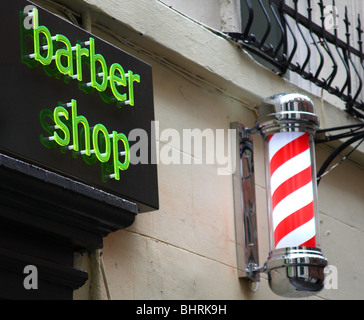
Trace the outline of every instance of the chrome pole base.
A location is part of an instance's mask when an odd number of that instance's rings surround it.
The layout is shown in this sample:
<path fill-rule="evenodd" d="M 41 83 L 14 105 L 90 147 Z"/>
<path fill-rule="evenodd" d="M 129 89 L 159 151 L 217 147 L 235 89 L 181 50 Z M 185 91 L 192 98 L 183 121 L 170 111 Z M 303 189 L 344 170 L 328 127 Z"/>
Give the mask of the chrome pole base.
<path fill-rule="evenodd" d="M 288 248 L 277 249 L 270 252 L 269 257 L 265 264 L 265 270 L 268 274 L 268 279 L 271 290 L 278 295 L 286 297 L 304 297 L 316 294 L 319 291 L 324 287 L 324 269 L 327 265 L 327 260 L 322 254 L 320 248 L 302 247 L 290 247 Z"/>

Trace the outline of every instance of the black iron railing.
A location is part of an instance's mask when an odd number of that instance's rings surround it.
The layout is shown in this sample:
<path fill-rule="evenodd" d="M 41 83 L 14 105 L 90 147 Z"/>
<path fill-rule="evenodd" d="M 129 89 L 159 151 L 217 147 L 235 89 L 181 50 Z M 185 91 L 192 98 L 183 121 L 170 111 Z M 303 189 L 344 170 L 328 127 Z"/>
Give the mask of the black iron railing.
<path fill-rule="evenodd" d="M 364 60 L 361 19 L 358 13 L 354 28 L 348 17 L 348 11 L 346 6 L 342 25 L 345 29 L 342 33 L 345 39 L 339 39 L 337 25 L 328 27 L 328 21 L 327 6 L 337 9 L 334 0 L 330 1 L 330 6 L 322 0 L 313 2 L 319 7 L 312 8 L 311 0 L 307 0 L 304 12 L 299 12 L 299 0 L 291 0 L 291 7 L 283 0 L 242 0 L 242 4 L 246 7 L 245 16 L 242 16 L 243 24 L 242 33 L 228 33 L 230 37 L 239 42 L 243 47 L 276 67 L 282 75 L 290 70 L 344 101 L 348 112 L 360 119 L 364 119 L 364 96 L 362 92 L 364 69 Z M 254 20 L 257 16 L 257 10 L 261 10 L 259 14 L 259 25 L 265 28 L 258 37 L 254 30 Z M 276 34 L 278 31 L 278 40 L 274 43 L 268 41 L 274 25 Z M 320 18 L 314 21 L 312 14 L 314 9 L 319 12 Z M 337 17 L 335 12 L 331 12 L 330 18 L 335 20 Z"/>

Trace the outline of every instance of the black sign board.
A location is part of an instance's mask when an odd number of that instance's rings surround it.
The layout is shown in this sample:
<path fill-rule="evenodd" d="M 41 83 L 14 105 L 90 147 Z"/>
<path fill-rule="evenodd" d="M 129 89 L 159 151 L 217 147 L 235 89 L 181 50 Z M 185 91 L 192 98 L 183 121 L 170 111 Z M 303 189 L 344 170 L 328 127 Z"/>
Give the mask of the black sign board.
<path fill-rule="evenodd" d="M 13 0 L 0 2 L 2 41 L 0 59 L 1 76 L 0 83 L 1 97 L 0 120 L 0 152 L 10 155 L 87 184 L 96 188 L 138 203 L 141 211 L 158 208 L 158 192 L 157 169 L 154 157 L 155 153 L 155 142 L 152 135 L 154 114 L 152 78 L 152 70 L 150 65 L 57 16 L 28 1 L 22 0 Z"/>

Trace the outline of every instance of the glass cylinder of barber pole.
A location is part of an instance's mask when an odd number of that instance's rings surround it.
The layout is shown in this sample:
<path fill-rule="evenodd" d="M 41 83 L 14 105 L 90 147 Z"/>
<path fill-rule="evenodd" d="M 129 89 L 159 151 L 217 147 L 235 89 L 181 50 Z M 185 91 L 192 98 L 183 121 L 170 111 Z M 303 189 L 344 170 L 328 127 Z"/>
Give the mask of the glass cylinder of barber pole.
<path fill-rule="evenodd" d="M 292 93 L 293 94 L 278 94 L 265 99 L 259 109 L 258 125 L 264 141 L 269 230 L 270 250 L 268 259 L 265 265 L 271 289 L 279 295 L 290 297 L 298 297 L 310 295 L 322 290 L 324 282 L 324 269 L 327 264 L 327 259 L 321 254 L 319 226 L 314 141 L 315 132 L 319 125 L 319 120 L 314 110 L 314 103 L 304 95 Z"/>

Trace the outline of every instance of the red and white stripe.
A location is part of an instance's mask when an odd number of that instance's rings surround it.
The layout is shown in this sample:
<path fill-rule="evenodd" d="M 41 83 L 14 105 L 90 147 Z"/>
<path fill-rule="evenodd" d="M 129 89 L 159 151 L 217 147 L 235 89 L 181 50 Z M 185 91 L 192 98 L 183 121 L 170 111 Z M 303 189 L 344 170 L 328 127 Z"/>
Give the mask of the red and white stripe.
<path fill-rule="evenodd" d="M 280 248 L 301 246 L 316 247 L 316 242 L 315 236 L 316 232 L 314 215 L 313 188 L 311 162 L 309 143 L 309 137 L 307 133 L 299 132 L 279 132 L 268 137 L 269 142 L 270 181 L 272 204 L 272 219 L 275 247 L 276 249 Z"/>

